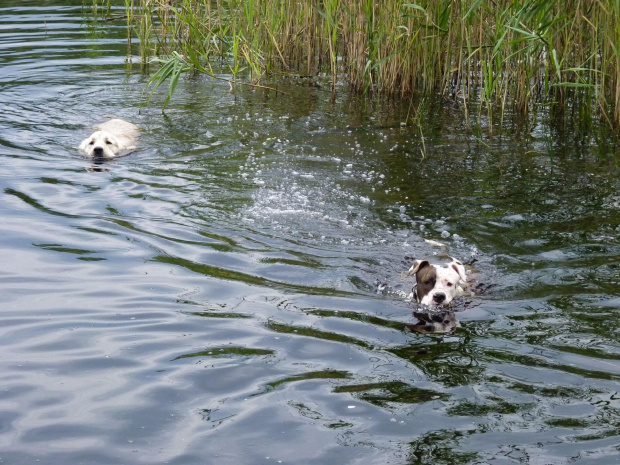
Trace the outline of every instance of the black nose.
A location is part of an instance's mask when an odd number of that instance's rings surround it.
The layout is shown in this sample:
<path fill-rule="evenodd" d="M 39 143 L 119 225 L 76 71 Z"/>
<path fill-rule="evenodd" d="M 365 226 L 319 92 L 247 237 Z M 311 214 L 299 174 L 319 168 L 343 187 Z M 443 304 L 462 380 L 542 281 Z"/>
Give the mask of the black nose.
<path fill-rule="evenodd" d="M 103 148 L 101 147 L 96 147 L 93 149 L 93 153 L 98 156 L 102 156 L 104 152 Z"/>
<path fill-rule="evenodd" d="M 438 304 L 439 304 L 445 301 L 446 297 L 445 293 L 438 292 L 433 295 L 433 301 Z"/>

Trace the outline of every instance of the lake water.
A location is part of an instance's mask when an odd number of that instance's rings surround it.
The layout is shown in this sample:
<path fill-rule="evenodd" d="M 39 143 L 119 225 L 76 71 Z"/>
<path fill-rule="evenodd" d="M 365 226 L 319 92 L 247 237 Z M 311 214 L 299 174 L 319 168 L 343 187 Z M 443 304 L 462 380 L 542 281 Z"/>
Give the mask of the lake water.
<path fill-rule="evenodd" d="M 503 136 L 467 126 L 458 104 L 428 105 L 422 125 L 406 124 L 410 101 L 370 102 L 341 90 L 333 100 L 329 88 L 302 80 L 278 83 L 285 95 L 229 86 L 203 77 L 183 79 L 165 116 L 160 113 L 164 89 L 140 112 L 147 75 L 141 74 L 138 58 L 128 58 L 125 20 L 96 22 L 79 0 L 44 1 L 2 0 L 0 16 L 0 462 L 7 464 L 157 464 L 620 464 L 620 175 L 618 150 L 601 139 L 541 123 L 528 130 L 518 119 L 506 118 Z M 413 307 L 394 293 L 376 294 L 377 282 L 408 292 L 414 282 L 405 273 L 414 258 L 433 257 L 441 252 L 423 239 L 443 241 L 454 256 L 473 262 L 471 276 L 488 292 L 467 300 L 454 333 L 430 335 L 407 331 Z M 139 151 L 110 163 L 94 164 L 75 150 L 93 125 L 111 117 L 121 117 L 142 127 Z"/>

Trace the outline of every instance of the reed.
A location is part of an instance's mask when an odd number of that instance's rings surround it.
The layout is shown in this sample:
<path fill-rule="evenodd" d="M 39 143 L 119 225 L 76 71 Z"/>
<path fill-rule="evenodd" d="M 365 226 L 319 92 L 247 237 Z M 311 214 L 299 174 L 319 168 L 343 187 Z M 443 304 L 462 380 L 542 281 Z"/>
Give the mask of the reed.
<path fill-rule="evenodd" d="M 620 64 L 620 0 L 467 0 L 456 2 L 449 0 L 386 0 L 379 2 L 372 0 L 124 0 L 129 20 L 140 43 L 141 56 L 144 63 L 151 57 L 183 61 L 192 69 L 214 75 L 212 63 L 226 62 L 235 83 L 243 76 L 256 84 L 278 74 L 328 75 L 334 92 L 341 81 L 359 92 L 430 96 L 438 93 L 460 101 L 468 108 L 476 105 L 480 114 L 502 117 L 507 111 L 523 113 L 534 112 L 543 104 L 577 117 L 595 117 L 615 127 L 620 126 Z"/>

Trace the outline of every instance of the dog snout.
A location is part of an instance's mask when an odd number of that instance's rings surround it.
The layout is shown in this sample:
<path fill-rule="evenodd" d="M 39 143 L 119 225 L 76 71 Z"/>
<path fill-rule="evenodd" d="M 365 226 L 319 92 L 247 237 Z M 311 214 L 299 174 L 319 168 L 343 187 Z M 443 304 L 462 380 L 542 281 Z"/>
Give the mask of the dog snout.
<path fill-rule="evenodd" d="M 97 146 L 95 148 L 94 146 L 93 152 L 95 156 L 103 156 L 104 152 L 104 151 L 103 147 Z"/>
<path fill-rule="evenodd" d="M 438 304 L 439 304 L 443 303 L 446 299 L 446 294 L 442 292 L 438 292 L 433 294 L 433 303 Z"/>

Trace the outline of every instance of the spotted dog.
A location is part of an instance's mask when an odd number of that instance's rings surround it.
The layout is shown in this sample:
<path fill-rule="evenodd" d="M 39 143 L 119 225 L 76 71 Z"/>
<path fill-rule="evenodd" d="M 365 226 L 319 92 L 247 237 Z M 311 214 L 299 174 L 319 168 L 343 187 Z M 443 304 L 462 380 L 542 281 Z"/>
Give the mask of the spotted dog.
<path fill-rule="evenodd" d="M 425 305 L 438 307 L 448 305 L 454 298 L 464 294 L 463 287 L 467 285 L 467 279 L 464 265 L 459 261 L 453 258 L 451 263 L 443 265 L 432 264 L 427 260 L 416 260 L 413 265 L 409 270 L 409 274 L 415 275 L 416 280 L 416 284 L 413 290 L 413 298 L 419 303 Z"/>

